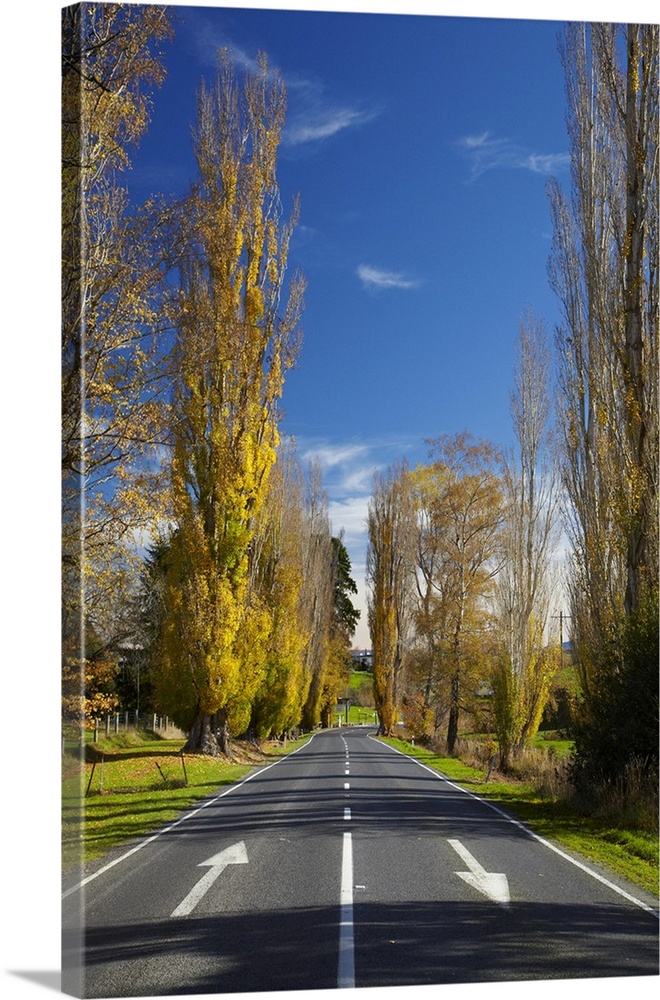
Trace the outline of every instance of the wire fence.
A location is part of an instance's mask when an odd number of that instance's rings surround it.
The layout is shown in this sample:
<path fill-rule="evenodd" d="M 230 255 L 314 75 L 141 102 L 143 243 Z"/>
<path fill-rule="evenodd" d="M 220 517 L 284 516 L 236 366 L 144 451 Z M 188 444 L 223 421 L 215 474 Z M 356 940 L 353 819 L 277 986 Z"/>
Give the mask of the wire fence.
<path fill-rule="evenodd" d="M 155 713 L 140 713 L 136 711 L 122 711 L 106 715 L 104 719 L 96 719 L 93 732 L 93 741 L 97 743 L 101 736 L 109 737 L 109 736 L 130 730 L 149 730 L 164 735 L 170 731 L 173 736 L 179 731 L 167 716 L 159 715 Z"/>

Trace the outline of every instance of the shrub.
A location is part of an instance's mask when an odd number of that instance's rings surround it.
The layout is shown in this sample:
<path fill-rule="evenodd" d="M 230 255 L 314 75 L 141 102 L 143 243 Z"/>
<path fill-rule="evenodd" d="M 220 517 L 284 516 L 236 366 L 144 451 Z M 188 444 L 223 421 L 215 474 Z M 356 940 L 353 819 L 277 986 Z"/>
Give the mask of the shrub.
<path fill-rule="evenodd" d="M 585 805 L 592 800 L 595 808 L 604 790 L 620 789 L 618 794 L 632 795 L 641 782 L 645 787 L 657 782 L 658 766 L 658 603 L 656 590 L 630 616 L 619 621 L 597 651 L 591 651 L 594 664 L 593 682 L 587 698 L 583 699 L 578 720 L 574 725 L 575 747 L 570 770 L 571 780 Z"/>
<path fill-rule="evenodd" d="M 648 767 L 648 761 L 632 758 L 626 762 L 625 767 L 614 776 L 594 785 L 586 792 L 581 790 L 579 805 L 592 816 L 603 819 L 614 820 L 630 828 L 658 834 L 658 813 L 659 803 L 657 770 Z"/>

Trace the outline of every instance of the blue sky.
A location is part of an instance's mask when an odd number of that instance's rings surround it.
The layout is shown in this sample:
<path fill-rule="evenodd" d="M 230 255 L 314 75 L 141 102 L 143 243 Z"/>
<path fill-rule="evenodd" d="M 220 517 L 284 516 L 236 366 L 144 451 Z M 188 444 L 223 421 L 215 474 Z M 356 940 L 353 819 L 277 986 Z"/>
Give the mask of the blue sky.
<path fill-rule="evenodd" d="M 507 447 L 512 441 L 508 396 L 519 320 L 529 304 L 552 331 L 558 315 L 546 272 L 551 230 L 546 184 L 551 175 L 569 185 L 563 73 L 557 47 L 562 21 L 500 17 L 183 6 L 176 7 L 174 43 L 166 48 L 167 81 L 156 95 L 152 123 L 135 156 L 128 182 L 137 201 L 154 192 L 182 194 L 195 174 L 189 138 L 199 80 L 213 78 L 217 49 L 228 46 L 238 67 L 252 66 L 259 50 L 281 71 L 288 91 L 288 116 L 280 150 L 278 177 L 285 209 L 299 192 L 302 217 L 292 243 L 290 265 L 302 269 L 308 281 L 301 357 L 285 386 L 283 431 L 295 438 L 301 459 L 321 459 L 334 533 L 344 531 L 363 612 L 355 642 L 368 647 L 364 590 L 365 520 L 373 473 L 405 458 L 413 465 L 428 458 L 427 439 L 464 430 Z"/>
<path fill-rule="evenodd" d="M 551 175 L 568 184 L 568 162 L 564 115 L 563 73 L 556 45 L 562 22 L 392 14 L 178 7 L 174 42 L 166 51 L 167 81 L 157 94 L 151 127 L 135 158 L 129 182 L 136 199 L 158 190 L 182 194 L 194 173 L 188 136 L 199 79 L 213 76 L 217 49 L 228 46 L 238 66 L 251 65 L 260 50 L 283 74 L 290 101 L 277 174 L 285 207 L 300 192 L 301 222 L 292 243 L 291 266 L 301 267 L 308 281 L 300 365 L 289 376 L 283 397 L 284 431 L 295 437 L 301 458 L 321 458 L 334 532 L 343 530 L 364 606 L 365 515 L 374 471 L 406 457 L 411 464 L 427 459 L 426 439 L 463 430 L 503 445 L 512 443 L 508 399 L 518 322 L 528 303 L 553 326 L 557 313 L 545 272 L 551 233 L 546 184 Z M 359 646 L 369 645 L 365 614 L 355 639 Z"/>

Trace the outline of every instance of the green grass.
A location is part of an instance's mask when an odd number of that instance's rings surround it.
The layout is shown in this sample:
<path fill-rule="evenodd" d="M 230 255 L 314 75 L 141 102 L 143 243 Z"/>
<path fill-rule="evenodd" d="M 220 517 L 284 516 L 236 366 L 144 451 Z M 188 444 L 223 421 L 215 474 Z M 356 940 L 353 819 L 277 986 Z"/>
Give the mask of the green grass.
<path fill-rule="evenodd" d="M 562 738 L 553 730 L 538 731 L 532 740 L 530 745 L 539 749 L 549 752 L 559 759 L 564 759 L 571 755 L 574 745 L 573 741 L 568 739 Z M 469 733 L 465 735 L 473 740 L 483 743 L 494 738 L 490 733 Z"/>
<path fill-rule="evenodd" d="M 349 697 L 355 697 L 362 687 L 368 687 L 371 695 L 371 704 L 366 706 L 351 704 L 349 708 L 348 725 L 357 725 L 365 723 L 371 724 L 378 721 L 373 703 L 373 674 L 368 671 L 350 670 L 348 684 L 344 694 Z M 345 708 L 343 705 L 341 713 L 335 713 L 334 722 L 343 725 L 347 724 Z"/>
<path fill-rule="evenodd" d="M 605 865 L 611 872 L 658 896 L 658 835 L 617 826 L 613 821 L 583 816 L 571 807 L 570 803 L 543 798 L 532 786 L 524 782 L 485 781 L 485 770 L 470 767 L 456 759 L 442 756 L 399 739 L 385 739 L 386 743 L 422 762 L 468 790 L 492 801 L 523 822 L 537 834 L 595 863 Z"/>
<path fill-rule="evenodd" d="M 558 738 L 550 733 L 538 732 L 530 744 L 543 750 L 550 751 L 559 759 L 564 759 L 570 756 L 574 746 L 574 744 L 572 740 Z"/>
<path fill-rule="evenodd" d="M 349 712 L 349 722 L 351 725 L 368 724 L 377 724 L 378 720 L 375 708 L 356 706 L 351 706 Z"/>
<path fill-rule="evenodd" d="M 349 712 L 348 725 L 377 724 L 377 715 L 374 708 L 351 705 L 349 708 Z M 335 713 L 333 720 L 335 724 L 346 725 L 346 715 L 344 707 L 340 713 Z"/>
<path fill-rule="evenodd" d="M 185 775 L 181 754 L 183 739 L 155 739 L 151 736 L 128 733 L 86 745 L 84 760 L 76 749 L 65 748 L 62 771 L 62 867 L 64 871 L 96 858 L 122 843 L 146 834 L 171 821 L 197 801 L 238 780 L 260 763 L 266 763 L 304 743 L 305 739 L 285 745 L 269 744 L 261 754 L 242 755 L 245 759 L 232 763 L 223 759 L 185 754 Z"/>
<path fill-rule="evenodd" d="M 349 677 L 349 687 L 353 690 L 358 690 L 365 682 L 372 686 L 373 682 L 373 674 L 368 671 L 351 670 Z"/>

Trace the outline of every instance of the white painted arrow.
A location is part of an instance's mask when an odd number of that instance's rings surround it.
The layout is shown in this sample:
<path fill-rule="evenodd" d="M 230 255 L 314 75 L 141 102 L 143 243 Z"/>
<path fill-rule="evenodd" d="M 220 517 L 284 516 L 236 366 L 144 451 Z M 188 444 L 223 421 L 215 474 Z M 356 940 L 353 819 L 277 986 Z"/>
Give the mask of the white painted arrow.
<path fill-rule="evenodd" d="M 245 864 L 249 862 L 244 842 L 238 842 L 198 865 L 198 867 L 209 867 L 209 871 L 199 880 L 190 892 L 170 916 L 174 917 L 185 916 L 190 914 L 225 868 L 230 864 Z"/>
<path fill-rule="evenodd" d="M 457 875 L 480 892 L 494 901 L 505 905 L 510 902 L 510 898 L 508 882 L 506 875 L 499 873 L 489 873 L 483 868 L 459 840 L 448 839 L 448 842 L 471 870 L 467 872 L 456 872 Z"/>

